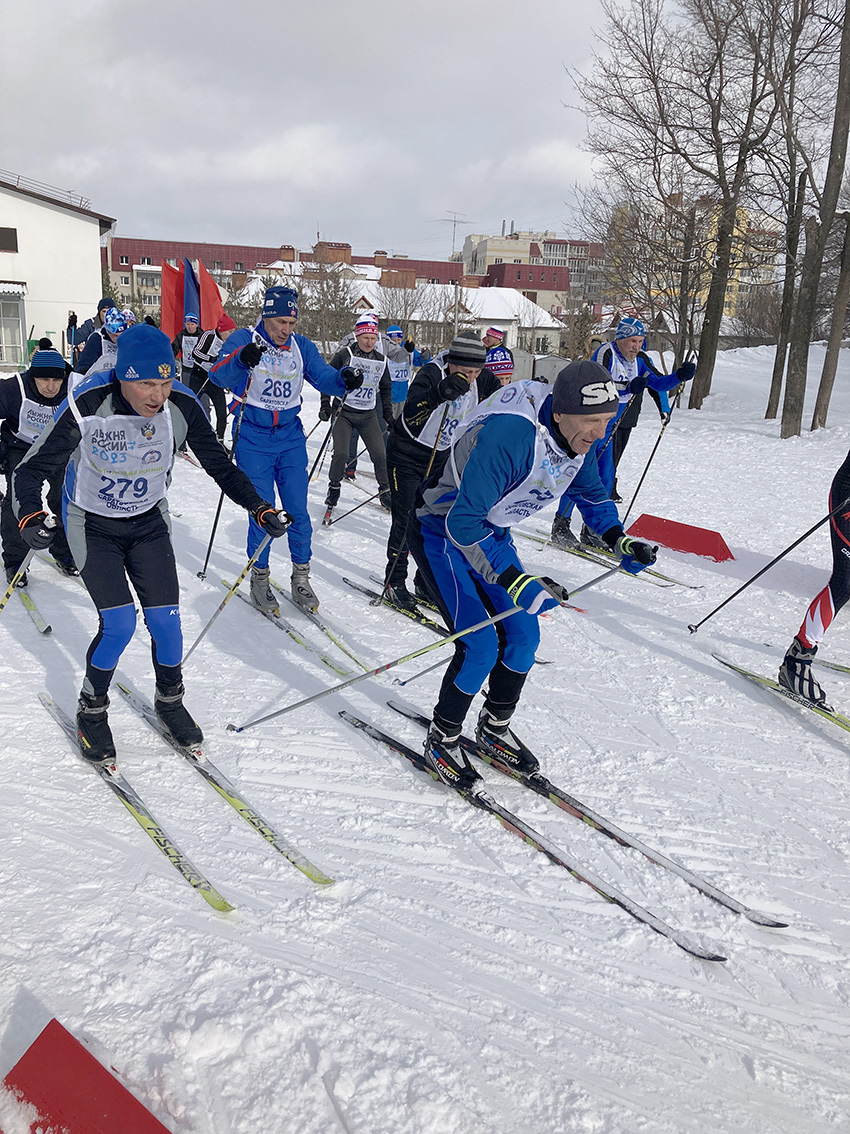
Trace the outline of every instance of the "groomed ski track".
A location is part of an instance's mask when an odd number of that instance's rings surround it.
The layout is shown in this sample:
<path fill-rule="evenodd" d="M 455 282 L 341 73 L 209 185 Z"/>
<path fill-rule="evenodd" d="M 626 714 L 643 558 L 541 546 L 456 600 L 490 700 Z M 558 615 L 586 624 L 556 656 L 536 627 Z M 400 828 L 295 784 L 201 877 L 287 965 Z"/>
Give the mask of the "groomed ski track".
<path fill-rule="evenodd" d="M 64 741 L 36 699 L 43 687 L 61 704 L 73 706 L 96 618 L 85 590 L 43 564 L 32 565 L 31 593 L 54 633 L 41 637 L 18 602 L 0 614 L 5 789 L 0 793 L 2 957 L 0 1060 L 4 1074 L 52 1014 L 84 1039 L 173 1134 L 664 1134 L 841 1134 L 848 1130 L 850 745 L 837 731 L 730 672 L 710 657 L 714 650 L 770 675 L 829 571 L 828 535 L 822 529 L 692 637 L 686 630 L 825 512 L 830 481 L 850 445 L 845 424 L 780 443 L 778 423 L 762 421 L 773 352 L 762 348 L 719 355 L 714 392 L 700 413 L 676 410 L 635 509 L 719 529 L 736 560 L 722 565 L 661 551 L 659 566 L 706 589 L 637 587 L 617 577 L 582 596 L 586 617 L 562 610 L 544 620 L 541 654 L 556 663 L 533 672 L 517 718 L 548 776 L 611 820 L 749 904 L 788 920 L 789 929 L 769 931 L 748 923 L 490 769 L 482 769 L 490 793 L 593 870 L 672 924 L 721 948 L 726 965 L 699 963 L 604 901 L 494 823 L 337 720 L 346 707 L 418 746 L 422 732 L 386 708 L 394 676 L 408 678 L 435 655 L 235 737 L 224 729 L 317 692 L 337 679 L 319 660 L 237 603 L 229 603 L 186 667 L 187 704 L 205 729 L 208 755 L 293 842 L 338 881 L 323 892 L 266 847 L 115 695 L 110 713 L 122 767 L 185 852 L 208 872 L 237 909 L 226 917 L 207 911 Z M 429 630 L 369 604 L 340 581 L 381 570 L 389 517 L 365 507 L 349 523 L 321 530 L 328 465 L 311 488 L 315 582 L 323 614 L 365 662 L 375 665 L 435 640 Z M 171 493 L 186 645 L 191 644 L 221 599 L 220 576 L 233 578 L 245 564 L 245 515 L 226 501 L 206 582 L 198 581 L 219 491 L 205 475 L 179 461 Z M 648 402 L 620 466 L 627 501 L 661 426 Z M 522 541 L 525 566 L 578 585 L 601 569 Z M 146 696 L 153 692 L 149 641 L 141 621 L 120 668 Z M 829 421 L 850 421 L 850 362 L 843 351 Z M 821 653 L 850 663 L 850 615 L 833 624 Z M 289 607 L 284 614 L 317 649 L 350 664 L 317 628 Z M 405 686 L 404 699 L 429 712 L 442 672 Z M 850 712 L 850 677 L 821 669 L 833 705 Z M 289 581 L 285 549 L 273 548 L 272 576 Z M 816 346 L 809 361 L 812 396 L 824 353 Z M 303 419 L 314 423 L 319 397 L 308 390 Z M 13 1102 L 0 1094 L 0 1130 Z M 344 484 L 340 509 L 360 497 Z"/>

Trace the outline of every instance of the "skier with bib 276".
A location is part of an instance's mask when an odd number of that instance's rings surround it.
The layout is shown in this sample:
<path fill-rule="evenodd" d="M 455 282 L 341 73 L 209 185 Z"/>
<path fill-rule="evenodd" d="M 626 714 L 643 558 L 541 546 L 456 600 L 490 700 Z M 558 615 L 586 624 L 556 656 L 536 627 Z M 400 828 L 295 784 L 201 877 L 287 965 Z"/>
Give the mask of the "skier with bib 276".
<path fill-rule="evenodd" d="M 114 763 L 115 749 L 107 717 L 109 687 L 116 666 L 136 627 L 136 608 L 129 584 L 135 589 L 151 639 L 156 688 L 154 707 L 159 718 L 180 746 L 199 745 L 204 735 L 183 704 L 182 660 L 183 649 L 176 564 L 172 545 L 166 495 L 176 449 L 187 440 L 204 468 L 234 502 L 250 511 L 263 530 L 274 537 L 284 534 L 289 519 L 260 497 L 246 475 L 229 461 L 193 392 L 173 379 L 175 362 L 167 335 L 143 323 L 121 334 L 115 368 L 92 378 L 76 396 L 72 390 L 52 422 L 19 465 L 13 479 L 13 503 L 24 543 L 36 549 L 50 546 L 54 534 L 41 501 L 42 484 L 65 473 L 63 505 L 68 542 L 83 581 L 98 611 L 99 627 L 86 655 L 86 670 L 76 720 L 82 754 L 94 763 Z"/>
<path fill-rule="evenodd" d="M 584 459 L 614 417 L 619 399 L 610 376 L 599 364 L 588 360 L 569 364 L 557 376 L 554 387 L 526 380 L 515 382 L 485 400 L 454 443 L 440 478 L 428 480 L 420 491 L 410 525 L 410 549 L 449 629 L 462 630 L 518 605 L 521 611 L 459 640 L 441 686 L 425 748 L 426 759 L 444 781 L 461 791 L 474 790 L 479 777 L 458 744 L 463 722 L 475 696 L 489 676 L 489 685 L 476 729 L 477 743 L 524 776 L 537 770 L 537 760 L 513 732 L 510 724 L 539 642 L 538 615 L 568 599 L 565 589 L 553 580 L 528 574 L 521 565 L 509 528 L 552 503 L 567 491 L 595 530 L 603 532 L 606 545 L 621 555 L 621 567 L 633 574 L 655 561 L 656 547 L 625 535 L 614 504 L 609 499 L 595 460 Z"/>
<path fill-rule="evenodd" d="M 261 317 L 254 331 L 240 328 L 231 334 L 210 372 L 210 381 L 232 390 L 237 400 L 230 405 L 239 429 L 234 452 L 236 464 L 247 473 L 259 494 L 273 500 L 276 487 L 282 506 L 293 519 L 287 535 L 292 562 L 291 590 L 296 603 L 314 612 L 320 603 L 309 581 L 312 527 L 307 507 L 308 476 L 306 439 L 300 416 L 304 380 L 321 392 L 341 397 L 362 384 L 362 374 L 354 367 L 333 368 L 324 361 L 313 341 L 294 332 L 298 314 L 298 292 L 288 286 L 276 285 L 266 289 Z M 265 549 L 251 573 L 251 599 L 258 608 L 273 615 L 279 613 L 279 605 L 270 587 L 269 548 Z M 249 556 L 253 555 L 265 534 L 253 519 L 249 524 L 247 547 Z"/>

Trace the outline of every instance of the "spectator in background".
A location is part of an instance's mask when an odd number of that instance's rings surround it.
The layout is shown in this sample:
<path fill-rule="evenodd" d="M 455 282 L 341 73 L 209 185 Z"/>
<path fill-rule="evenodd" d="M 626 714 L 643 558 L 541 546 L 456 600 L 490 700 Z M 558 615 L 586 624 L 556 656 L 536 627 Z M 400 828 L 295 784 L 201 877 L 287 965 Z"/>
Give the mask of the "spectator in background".
<path fill-rule="evenodd" d="M 211 402 L 216 414 L 216 432 L 219 440 L 224 440 L 228 410 L 224 389 L 209 380 L 209 371 L 218 358 L 222 345 L 236 328 L 235 321 L 223 313 L 217 323 L 215 329 L 202 332 L 192 353 L 193 368 L 187 383 L 200 398 L 209 416 Z"/>
<path fill-rule="evenodd" d="M 422 357 L 415 347 L 415 343 L 410 335 L 403 342 L 403 333 L 400 325 L 394 324 L 389 326 L 386 333 L 387 345 L 386 353 L 390 369 L 393 415 L 396 419 L 401 412 L 408 392 L 412 369 L 421 367 L 423 363 Z"/>
<path fill-rule="evenodd" d="M 66 336 L 69 344 L 73 343 L 72 363 L 75 369 L 84 347 L 89 337 L 103 328 L 106 311 L 116 305 L 110 297 L 104 297 L 98 302 L 96 315 L 78 326 L 76 312 L 70 312 Z"/>
<path fill-rule="evenodd" d="M 514 370 L 514 360 L 512 352 L 504 344 L 504 330 L 496 326 L 490 326 L 481 338 L 487 351 L 485 367 L 494 374 L 503 387 L 512 381 Z"/>
<path fill-rule="evenodd" d="M 172 343 L 172 347 L 175 358 L 181 363 L 181 378 L 188 386 L 194 365 L 192 353 L 198 342 L 201 332 L 198 315 L 193 312 L 187 312 L 184 317 L 184 325 L 182 330 L 178 332 Z"/>
<path fill-rule="evenodd" d="M 117 355 L 117 345 L 119 336 L 126 330 L 129 325 L 126 315 L 113 306 L 107 309 L 103 314 L 103 326 L 87 339 L 85 348 L 75 368 L 76 374 L 86 377 L 97 372 L 113 369 Z M 77 385 L 78 379 L 72 385 Z"/>

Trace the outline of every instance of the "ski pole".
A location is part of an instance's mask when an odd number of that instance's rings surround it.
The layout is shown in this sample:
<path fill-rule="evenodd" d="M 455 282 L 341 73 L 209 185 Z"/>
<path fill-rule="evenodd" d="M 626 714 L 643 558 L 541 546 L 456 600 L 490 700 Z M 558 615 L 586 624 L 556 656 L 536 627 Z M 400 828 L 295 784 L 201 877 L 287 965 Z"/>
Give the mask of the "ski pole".
<path fill-rule="evenodd" d="M 4 609 L 17 585 L 19 581 L 25 573 L 31 560 L 35 554 L 35 549 L 31 548 L 27 553 L 24 559 L 9 584 L 5 592 L 0 600 L 0 612 Z"/>
<path fill-rule="evenodd" d="M 380 495 L 382 490 L 379 491 L 368 497 L 359 503 L 353 508 L 335 519 L 331 520 L 327 526 L 332 526 L 368 503 L 374 500 Z"/>
<path fill-rule="evenodd" d="M 424 669 L 420 671 L 409 678 L 404 680 L 398 678 L 394 678 L 392 684 L 399 686 L 403 686 L 416 680 L 444 664 L 444 659 L 441 659 Z"/>
<path fill-rule="evenodd" d="M 341 399 L 339 405 L 331 416 L 328 431 L 321 445 L 318 453 L 311 469 L 308 475 L 308 483 L 313 480 L 313 474 L 320 460 L 324 455 L 327 446 L 329 442 L 338 416 L 342 409 L 342 403 Z"/>
<path fill-rule="evenodd" d="M 210 629 L 216 619 L 235 593 L 248 573 L 272 538 L 268 533 L 263 539 L 254 554 L 248 561 L 245 567 L 191 647 L 182 659 L 182 665 L 186 662 Z"/>
<path fill-rule="evenodd" d="M 241 404 L 234 431 L 231 449 L 228 455 L 231 462 L 235 460 L 235 450 L 238 440 L 249 389 L 253 376 L 254 370 L 252 369 L 249 375 L 241 400 Z M 219 499 L 204 562 L 203 567 L 197 574 L 198 579 L 205 580 L 206 573 L 221 512 L 225 495 L 222 489 Z"/>
<path fill-rule="evenodd" d="M 319 418 L 309 432 L 305 435 L 305 442 L 312 435 L 321 423 L 321 421 Z"/>
<path fill-rule="evenodd" d="M 660 431 L 634 493 L 623 518 L 622 523 L 624 527 L 647 473 L 671 418 L 675 406 L 671 404 L 671 407 L 666 414 Z M 675 398 L 677 392 L 682 390 L 684 384 L 682 383 L 672 395 Z"/>
<path fill-rule="evenodd" d="M 424 655 L 434 650 L 501 621 L 524 609 L 516 606 L 465 629 L 458 631 L 402 657 L 359 675 L 281 709 L 239 726 L 228 724 L 227 730 L 240 733 L 250 728 L 298 709 L 368 678 L 377 676 L 403 663 Z M 598 584 L 620 570 L 619 564 L 572 591 L 569 597 Z"/>
<path fill-rule="evenodd" d="M 390 584 L 389 580 L 392 576 L 392 572 L 399 558 L 407 544 L 409 517 L 408 513 L 402 538 L 386 574 L 385 582 L 377 605 L 382 605 L 386 598 Z M 444 409 L 434 444 L 431 451 L 427 467 L 420 483 L 424 483 L 430 475 L 440 440 L 451 403 L 447 402 Z"/>
<path fill-rule="evenodd" d="M 762 575 L 809 537 L 820 527 L 850 505 L 850 496 L 838 506 L 831 511 L 748 580 L 732 594 L 696 624 L 688 624 L 688 630 L 693 634 L 697 632 L 699 627 L 746 589 Z"/>

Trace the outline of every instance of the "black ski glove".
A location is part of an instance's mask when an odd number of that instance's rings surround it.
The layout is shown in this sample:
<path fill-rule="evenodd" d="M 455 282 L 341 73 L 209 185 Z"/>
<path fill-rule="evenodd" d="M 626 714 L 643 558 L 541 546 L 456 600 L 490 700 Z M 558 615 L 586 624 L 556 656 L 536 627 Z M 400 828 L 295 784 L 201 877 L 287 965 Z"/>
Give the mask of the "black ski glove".
<path fill-rule="evenodd" d="M 28 516 L 20 521 L 19 526 L 21 537 L 28 547 L 37 550 L 42 550 L 49 547 L 55 535 L 56 520 L 44 511 L 39 511 Z"/>
<path fill-rule="evenodd" d="M 274 538 L 278 538 L 286 533 L 292 521 L 292 517 L 283 510 L 276 510 L 269 504 L 265 502 L 254 511 L 253 515 L 258 525 L 262 527 L 265 532 Z"/>
<path fill-rule="evenodd" d="M 565 587 L 548 577 L 538 577 L 527 574 L 512 564 L 499 575 L 497 581 L 506 591 L 514 603 L 531 614 L 539 614 L 567 602 L 570 595 Z"/>
<path fill-rule="evenodd" d="M 437 392 L 442 402 L 448 402 L 452 401 L 462 396 L 468 392 L 470 388 L 469 380 L 460 373 L 446 375 L 437 385 Z"/>
<path fill-rule="evenodd" d="M 252 341 L 244 346 L 239 353 L 238 357 L 240 362 L 245 366 L 251 369 L 257 366 L 261 360 L 266 348 L 259 346 Z"/>
<path fill-rule="evenodd" d="M 318 414 L 318 420 L 322 422 L 326 422 L 330 420 L 331 416 L 331 411 L 330 404 L 326 405 L 322 405 Z"/>
<path fill-rule="evenodd" d="M 629 388 L 631 394 L 636 397 L 641 396 L 647 387 L 647 375 L 640 375 L 631 381 Z"/>
<path fill-rule="evenodd" d="M 624 535 L 618 539 L 615 549 L 616 553 L 621 555 L 621 566 L 629 573 L 635 575 L 656 562 L 658 547 L 647 542 Z"/>
<path fill-rule="evenodd" d="M 688 361 L 679 366 L 674 375 L 680 382 L 686 382 L 690 380 L 694 377 L 696 369 L 696 365 L 693 361 Z"/>
<path fill-rule="evenodd" d="M 349 366 L 345 366 L 340 371 L 340 376 L 346 388 L 346 390 L 350 392 L 361 387 L 363 383 L 363 371 L 359 368 Z"/>
<path fill-rule="evenodd" d="M 402 344 L 404 348 L 408 353 L 412 353 L 415 349 L 415 343 L 412 338 L 408 337 Z"/>
<path fill-rule="evenodd" d="M 78 324 L 78 321 L 76 313 L 72 311 L 69 315 L 68 322 L 68 328 L 76 328 Z"/>

